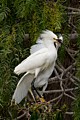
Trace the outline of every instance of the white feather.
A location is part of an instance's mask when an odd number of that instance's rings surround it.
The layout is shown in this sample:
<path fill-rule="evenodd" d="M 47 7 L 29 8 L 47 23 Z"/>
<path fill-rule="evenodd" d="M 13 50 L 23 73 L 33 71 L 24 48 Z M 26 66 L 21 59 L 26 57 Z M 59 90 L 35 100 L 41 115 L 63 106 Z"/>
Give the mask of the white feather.
<path fill-rule="evenodd" d="M 45 64 L 48 58 L 48 56 L 49 54 L 47 49 L 45 48 L 42 49 L 38 51 L 33 54 L 31 54 L 28 58 L 23 61 L 17 66 L 15 68 L 14 72 L 19 75 L 19 74 L 30 71 L 31 70 L 32 71 L 37 68 L 39 68 L 43 66 L 44 67 L 43 65 Z M 40 58 L 40 59 L 39 60 L 39 58 Z M 43 68 L 42 67 L 42 69 L 43 69 Z"/>
<path fill-rule="evenodd" d="M 29 90 L 31 86 L 31 82 L 32 82 L 34 78 L 34 74 L 26 74 L 28 73 L 24 74 L 24 75 L 20 80 L 17 85 L 16 89 L 13 95 L 12 100 L 13 102 L 15 99 L 15 104 L 20 103 L 25 96 L 27 95 L 28 91 Z"/>
<path fill-rule="evenodd" d="M 40 36 L 36 42 L 36 44 L 31 46 L 30 53 L 32 54 L 37 51 L 41 49 L 46 47 L 44 43 L 45 38 L 47 40 L 51 39 L 52 41 L 53 38 L 57 39 L 57 37 L 52 31 L 48 30 L 45 31 L 43 31 L 43 32 Z M 47 41 L 46 40 L 46 42 L 47 42 Z"/>
<path fill-rule="evenodd" d="M 32 54 L 41 49 L 45 47 L 43 44 L 36 44 L 32 46 L 30 50 L 31 55 Z"/>
<path fill-rule="evenodd" d="M 30 53 L 32 54 L 41 49 L 45 47 L 45 46 L 41 38 L 38 38 L 37 42 L 36 40 L 36 44 L 31 46 Z"/>

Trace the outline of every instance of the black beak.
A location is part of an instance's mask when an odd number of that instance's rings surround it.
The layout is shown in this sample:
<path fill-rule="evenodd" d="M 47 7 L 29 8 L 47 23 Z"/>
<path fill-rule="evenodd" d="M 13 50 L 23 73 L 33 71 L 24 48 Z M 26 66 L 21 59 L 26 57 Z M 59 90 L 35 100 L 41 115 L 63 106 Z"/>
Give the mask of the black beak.
<path fill-rule="evenodd" d="M 60 39 L 55 39 L 61 44 L 64 42 Z"/>

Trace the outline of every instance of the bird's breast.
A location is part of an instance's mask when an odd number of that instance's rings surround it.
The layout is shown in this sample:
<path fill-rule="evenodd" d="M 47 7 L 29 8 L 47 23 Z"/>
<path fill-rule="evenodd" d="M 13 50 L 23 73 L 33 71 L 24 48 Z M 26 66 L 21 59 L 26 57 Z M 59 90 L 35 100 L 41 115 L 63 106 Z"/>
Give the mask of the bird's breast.
<path fill-rule="evenodd" d="M 49 54 L 49 59 L 50 63 L 52 63 L 56 61 L 57 57 L 57 51 L 55 49 L 54 51 L 50 51 Z"/>

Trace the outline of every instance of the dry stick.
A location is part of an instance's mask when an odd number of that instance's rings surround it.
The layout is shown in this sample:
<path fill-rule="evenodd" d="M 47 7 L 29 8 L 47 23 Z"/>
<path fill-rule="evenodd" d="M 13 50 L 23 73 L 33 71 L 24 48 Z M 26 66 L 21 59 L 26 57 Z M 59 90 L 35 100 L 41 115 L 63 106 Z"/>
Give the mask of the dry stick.
<path fill-rule="evenodd" d="M 72 96 L 64 92 L 64 95 L 74 100 L 76 100 L 75 97 Z"/>
<path fill-rule="evenodd" d="M 55 83 L 59 83 L 60 81 L 57 76 L 56 78 L 52 77 L 54 78 L 49 79 L 49 84 Z M 63 81 L 63 82 L 68 80 L 68 78 L 65 78 L 61 80 Z"/>
<path fill-rule="evenodd" d="M 58 93 L 63 92 L 63 90 L 59 89 L 61 90 L 51 90 L 45 91 L 43 92 L 47 94 L 52 93 Z M 68 92 L 73 91 L 78 89 L 78 87 L 74 87 L 76 88 L 68 88 L 64 90 L 66 92 Z"/>
<path fill-rule="evenodd" d="M 70 81 L 77 86 L 78 86 L 78 85 L 73 78 L 70 78 Z"/>
<path fill-rule="evenodd" d="M 64 95 L 62 94 L 59 95 L 59 96 L 47 102 L 53 102 L 59 99 Z"/>
<path fill-rule="evenodd" d="M 78 87 L 73 88 L 75 90 L 69 91 L 72 94 L 73 97 L 76 97 L 73 92 L 73 91 L 78 89 Z M 66 89 L 69 89 L 69 88 L 67 88 L 67 86 L 65 86 Z M 64 85 L 64 84 L 63 84 Z M 71 88 L 70 88 L 71 89 Z M 66 92 L 66 91 L 65 92 Z"/>
<path fill-rule="evenodd" d="M 76 51 L 75 52 L 73 55 L 74 58 L 79 52 L 79 51 L 80 50 Z"/>
<path fill-rule="evenodd" d="M 74 56 L 78 54 L 79 52 L 79 50 L 76 50 L 76 51 L 69 48 L 68 47 L 68 51 L 72 54 L 74 54 Z"/>
<path fill-rule="evenodd" d="M 62 13 L 64 14 L 71 15 L 80 15 L 80 12 L 70 12 L 66 13 Z"/>
<path fill-rule="evenodd" d="M 66 9 L 67 9 L 75 11 L 79 11 L 80 13 L 80 9 L 70 7 L 62 6 Z"/>
<path fill-rule="evenodd" d="M 60 65 L 56 64 L 55 68 L 56 66 L 56 68 L 59 72 L 63 72 L 63 69 L 58 66 Z"/>
<path fill-rule="evenodd" d="M 75 81 L 80 82 L 80 78 L 79 80 L 76 76 L 72 76 L 72 77 Z"/>
<path fill-rule="evenodd" d="M 73 68 L 74 65 L 75 67 L 76 63 L 75 61 L 73 64 L 68 67 L 63 71 L 62 75 L 66 74 L 69 70 Z"/>
<path fill-rule="evenodd" d="M 50 77 L 49 82 L 56 81 L 58 80 L 58 77 L 56 76 L 51 78 Z"/>
<path fill-rule="evenodd" d="M 75 113 L 73 112 L 65 112 L 65 114 L 69 115 L 73 115 Z"/>
<path fill-rule="evenodd" d="M 25 115 L 26 117 L 26 110 L 23 114 L 13 120 L 18 120 L 24 117 Z"/>
<path fill-rule="evenodd" d="M 58 66 L 59 65 L 62 70 L 66 69 L 62 66 L 62 65 L 58 59 L 57 61 Z"/>
<path fill-rule="evenodd" d="M 75 61 L 74 57 L 73 57 L 67 48 L 65 46 L 65 49 L 68 54 L 72 59 L 73 60 Z"/>
<path fill-rule="evenodd" d="M 72 77 L 74 75 L 69 72 L 68 73 L 66 76 L 68 78 L 69 78 L 69 79 L 74 85 L 78 86 L 78 85 Z M 70 91 L 71 94 L 75 97 L 76 97 L 72 91 Z M 77 88 L 78 90 L 78 87 L 74 87 Z M 66 89 L 68 88 L 66 87 L 65 85 Z M 69 77 L 68 76 L 69 74 Z"/>
<path fill-rule="evenodd" d="M 66 77 L 70 79 L 69 80 L 75 85 L 78 86 L 78 85 L 75 80 L 76 79 L 71 78 L 73 77 L 73 73 L 72 75 L 69 71 L 67 75 L 66 73 Z"/>

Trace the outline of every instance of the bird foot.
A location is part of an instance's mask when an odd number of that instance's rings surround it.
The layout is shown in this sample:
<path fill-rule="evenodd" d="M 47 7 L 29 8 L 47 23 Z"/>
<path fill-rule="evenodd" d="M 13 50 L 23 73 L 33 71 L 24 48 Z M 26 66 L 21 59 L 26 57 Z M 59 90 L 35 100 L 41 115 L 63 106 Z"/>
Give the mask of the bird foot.
<path fill-rule="evenodd" d="M 46 100 L 42 97 L 40 98 L 39 98 L 42 103 L 46 102 Z"/>
<path fill-rule="evenodd" d="M 46 101 L 43 96 L 39 97 L 38 95 L 36 98 L 37 102 L 41 102 L 42 103 L 46 102 Z"/>

